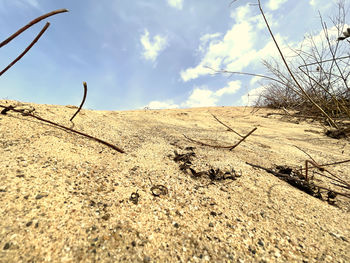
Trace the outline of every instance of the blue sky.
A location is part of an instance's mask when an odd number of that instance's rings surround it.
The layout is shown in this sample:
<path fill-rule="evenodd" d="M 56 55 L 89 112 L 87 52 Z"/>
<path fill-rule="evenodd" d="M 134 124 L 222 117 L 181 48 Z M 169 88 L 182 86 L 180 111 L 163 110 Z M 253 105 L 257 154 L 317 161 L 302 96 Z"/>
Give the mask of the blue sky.
<path fill-rule="evenodd" d="M 260 64 L 262 59 L 277 55 L 277 51 L 272 43 L 257 6 L 249 5 L 255 1 L 239 0 L 230 6 L 230 0 L 215 1 L 211 0 L 86 0 L 82 1 L 62 0 L 0 0 L 0 42 L 35 18 L 56 9 L 67 8 L 70 12 L 50 17 L 30 28 L 0 50 L 0 70 L 8 65 L 31 42 L 47 21 L 52 24 L 32 49 L 13 67 L 0 77 L 0 98 L 47 104 L 72 105 L 79 105 L 82 99 L 83 89 L 82 82 L 86 81 L 88 85 L 88 95 L 84 108 L 100 110 L 127 110 L 148 108 L 180 108 L 206 106 L 233 106 L 249 104 L 254 96 L 260 89 L 255 77 L 215 75 L 204 66 L 233 71 L 242 71 L 254 73 L 266 73 L 266 69 Z M 273 31 L 281 44 L 295 46 L 301 41 L 306 33 L 320 34 L 319 10 L 325 18 L 336 11 L 334 1 L 328 0 L 261 0 L 262 4 Z"/>

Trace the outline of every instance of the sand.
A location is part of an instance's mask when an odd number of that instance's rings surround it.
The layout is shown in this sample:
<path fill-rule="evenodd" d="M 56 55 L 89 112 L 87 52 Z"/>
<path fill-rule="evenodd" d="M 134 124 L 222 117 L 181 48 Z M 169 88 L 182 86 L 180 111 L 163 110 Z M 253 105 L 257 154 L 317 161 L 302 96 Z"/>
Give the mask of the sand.
<path fill-rule="evenodd" d="M 75 129 L 114 144 L 124 150 L 123 154 L 95 141 L 52 126 L 30 117 L 12 111 L 0 116 L 0 209 L 2 217 L 0 221 L 0 262 L 115 262 L 119 261 L 140 262 L 350 262 L 350 200 L 337 196 L 335 206 L 305 193 L 263 170 L 250 167 L 247 162 L 270 168 L 280 165 L 300 167 L 305 165 L 305 160 L 310 159 L 302 150 L 308 153 L 320 164 L 345 160 L 350 158 L 350 141 L 345 139 L 333 139 L 324 135 L 324 128 L 320 123 L 283 117 L 268 109 L 261 109 L 252 114 L 252 108 L 240 107 L 211 107 L 205 108 L 163 110 L 105 111 L 82 110 L 73 120 Z M 1 100 L 0 105 L 18 104 L 17 109 L 35 109 L 34 114 L 72 128 L 69 120 L 78 108 L 71 106 L 42 105 Z M 184 136 L 210 144 L 229 146 L 239 141 L 240 137 L 215 120 L 211 113 L 243 136 L 256 127 L 258 129 L 233 150 L 203 146 L 187 140 Z M 326 168 L 350 181 L 350 162 Z M 228 171 L 226 180 L 213 180 L 200 171 Z M 186 168 L 185 161 L 174 161 L 176 153 L 188 157 L 191 162 Z M 315 175 L 314 182 L 330 185 L 322 176 Z M 197 173 L 197 177 L 190 171 L 189 166 Z"/>

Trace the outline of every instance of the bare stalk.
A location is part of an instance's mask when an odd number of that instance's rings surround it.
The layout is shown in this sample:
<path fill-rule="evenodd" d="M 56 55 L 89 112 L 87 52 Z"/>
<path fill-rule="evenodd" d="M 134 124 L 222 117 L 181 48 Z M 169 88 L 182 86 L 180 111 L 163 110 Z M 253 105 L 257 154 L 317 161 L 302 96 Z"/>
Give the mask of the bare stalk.
<path fill-rule="evenodd" d="M 48 21 L 36 37 L 26 49 L 13 61 L 5 68 L 0 72 L 0 76 L 2 75 L 9 69 L 25 55 L 39 39 L 47 29 L 50 25 L 50 24 Z"/>
<path fill-rule="evenodd" d="M 23 27 L 16 32 L 12 35 L 2 42 L 0 44 L 0 48 L 4 46 L 19 35 L 30 27 L 44 19 L 53 15 L 60 14 L 58 13 L 68 12 L 68 10 L 66 9 L 60 9 L 53 11 L 43 15 L 33 20 Z"/>
<path fill-rule="evenodd" d="M 84 93 L 82 101 L 78 109 L 75 113 L 71 118 L 70 120 L 71 122 L 74 118 L 80 111 L 86 99 L 87 93 L 87 84 L 84 80 L 83 85 L 84 89 Z"/>

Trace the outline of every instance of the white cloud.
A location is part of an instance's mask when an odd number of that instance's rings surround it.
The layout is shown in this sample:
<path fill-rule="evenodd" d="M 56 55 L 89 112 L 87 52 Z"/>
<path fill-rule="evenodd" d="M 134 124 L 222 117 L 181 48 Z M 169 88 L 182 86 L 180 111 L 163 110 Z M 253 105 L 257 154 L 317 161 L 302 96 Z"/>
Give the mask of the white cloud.
<path fill-rule="evenodd" d="M 180 107 L 176 104 L 174 104 L 172 100 L 167 100 L 163 102 L 159 101 L 152 101 L 144 108 L 155 109 L 169 109 L 178 108 Z"/>
<path fill-rule="evenodd" d="M 189 80 L 197 78 L 202 75 L 206 75 L 211 71 L 204 67 L 207 66 L 216 69 L 220 68 L 224 65 L 230 64 L 239 60 L 239 58 L 242 58 L 242 54 L 246 54 L 253 49 L 254 35 L 253 29 L 251 25 L 247 22 L 243 22 L 235 25 L 225 35 L 221 41 L 210 42 L 207 51 L 199 65 L 195 67 L 186 69 L 181 71 L 181 77 L 185 82 Z M 230 66 L 236 66 L 236 68 L 231 69 L 237 71 L 242 70 L 243 67 L 239 64 L 235 63 Z"/>
<path fill-rule="evenodd" d="M 226 33 L 220 40 L 220 33 L 204 35 L 201 39 L 199 49 L 203 54 L 203 58 L 197 66 L 188 68 L 180 72 L 180 76 L 184 82 L 212 73 L 212 71 L 208 70 L 206 67 L 217 69 L 226 69 L 232 71 L 241 71 L 253 61 L 256 61 L 256 55 L 257 51 L 253 48 L 259 39 L 261 43 L 261 30 L 265 30 L 265 28 L 259 26 L 261 23 L 261 19 L 260 14 L 256 15 L 253 15 L 251 6 L 247 5 L 238 8 L 230 14 L 234 19 L 236 23 Z"/>
<path fill-rule="evenodd" d="M 159 54 L 159 53 L 163 51 L 167 45 L 168 42 L 166 37 L 163 37 L 159 35 L 155 35 L 153 38 L 153 42 L 150 38 L 148 30 L 146 29 L 143 35 L 141 36 L 140 41 L 143 47 L 143 56 L 146 60 L 155 61 Z"/>
<path fill-rule="evenodd" d="M 267 5 L 269 9 L 273 11 L 276 10 L 288 0 L 269 0 L 268 4 Z"/>
<path fill-rule="evenodd" d="M 208 42 L 211 41 L 213 44 L 214 40 L 215 39 L 216 39 L 222 35 L 221 33 L 215 33 L 213 34 L 207 34 L 203 35 L 200 39 L 200 44 L 198 50 L 200 52 L 205 52 L 205 48 Z"/>
<path fill-rule="evenodd" d="M 193 91 L 191 93 L 189 97 L 185 102 L 181 104 L 181 106 L 186 107 L 201 107 L 216 106 L 222 96 L 236 93 L 241 87 L 241 82 L 239 81 L 230 81 L 227 85 L 227 86 L 216 91 L 209 90 L 206 86 L 199 87 L 195 87 Z"/>
<path fill-rule="evenodd" d="M 180 10 L 183 8 L 183 0 L 167 0 L 167 1 L 170 6 Z"/>
<path fill-rule="evenodd" d="M 256 84 L 260 81 L 262 80 L 262 78 L 257 76 L 255 76 L 251 78 L 250 82 L 249 82 L 251 86 L 255 85 Z"/>
<path fill-rule="evenodd" d="M 333 5 L 337 2 L 334 0 L 333 1 L 327 0 L 310 0 L 309 3 L 311 6 L 316 7 L 323 7 L 320 9 L 324 9 L 325 4 L 328 8 L 330 6 L 328 5 Z"/>
<path fill-rule="evenodd" d="M 180 74 L 181 78 L 184 82 L 197 78 L 201 76 L 208 75 L 213 72 L 206 67 L 209 67 L 218 70 L 223 69 L 229 71 L 243 71 L 249 66 L 258 66 L 263 58 L 267 58 L 271 56 L 275 57 L 277 50 L 274 44 L 266 30 L 266 27 L 260 13 L 255 12 L 249 4 L 237 8 L 231 13 L 231 17 L 235 20 L 235 24 L 226 33 L 222 38 L 218 34 L 207 34 L 202 37 L 199 48 L 203 57 L 197 66 L 181 70 Z M 281 47 L 285 47 L 286 38 L 284 38 L 279 34 L 275 32 L 275 37 Z M 276 23 L 271 16 L 268 17 L 270 25 L 275 25 Z M 262 46 L 261 49 L 257 47 Z"/>
<path fill-rule="evenodd" d="M 330 9 L 334 9 L 335 5 L 337 2 L 337 0 L 331 0 L 333 1 L 327 0 L 310 0 L 309 3 L 309 4 L 316 12 L 320 11 L 321 13 L 326 12 L 328 13 Z"/>
<path fill-rule="evenodd" d="M 310 0 L 309 3 L 311 6 L 316 6 L 316 0 Z"/>
<path fill-rule="evenodd" d="M 32 6 L 36 8 L 40 8 L 40 6 L 37 0 L 27 0 L 28 3 Z"/>
<path fill-rule="evenodd" d="M 38 1 L 39 0 L 13 0 L 13 3 L 19 7 L 21 8 L 25 8 L 29 6 L 35 8 L 39 10 L 41 10 L 41 7 Z"/>
<path fill-rule="evenodd" d="M 184 102 L 179 105 L 174 103 L 173 100 L 159 101 L 152 101 L 144 108 L 155 109 L 170 109 L 182 107 L 186 108 L 216 106 L 220 100 L 224 95 L 231 95 L 237 92 L 241 87 L 241 81 L 229 81 L 225 87 L 215 91 L 210 90 L 207 86 L 194 87 L 194 88 L 189 95 L 185 102 Z"/>
<path fill-rule="evenodd" d="M 209 69 L 204 67 L 203 65 L 199 65 L 196 67 L 192 68 L 188 68 L 188 69 L 184 71 L 182 70 L 180 73 L 182 80 L 186 82 L 192 79 L 196 79 L 197 78 L 201 75 L 206 75 L 212 73 L 212 70 Z M 217 68 L 216 66 L 215 68 Z"/>
<path fill-rule="evenodd" d="M 189 97 L 186 102 L 182 104 L 182 106 L 187 107 L 200 107 L 215 106 L 219 99 L 218 98 L 213 91 L 209 90 L 207 87 L 203 86 L 202 87 L 196 88 L 194 89 Z"/>
<path fill-rule="evenodd" d="M 215 92 L 215 95 L 219 97 L 220 97 L 226 94 L 232 94 L 236 93 L 237 90 L 241 88 L 241 82 L 239 81 L 230 81 L 227 86 Z"/>
<path fill-rule="evenodd" d="M 265 87 L 264 86 L 260 86 L 260 87 L 250 90 L 247 94 L 243 95 L 240 100 L 241 100 L 241 103 L 246 106 L 251 106 L 255 105 L 256 101 L 260 98 L 259 97 L 265 89 Z"/>
<path fill-rule="evenodd" d="M 248 5 L 243 5 L 245 6 L 240 6 L 234 9 L 233 10 L 230 15 L 231 18 L 236 19 L 234 20 L 238 23 L 243 21 L 247 19 L 246 18 L 251 16 L 252 8 L 252 7 Z"/>

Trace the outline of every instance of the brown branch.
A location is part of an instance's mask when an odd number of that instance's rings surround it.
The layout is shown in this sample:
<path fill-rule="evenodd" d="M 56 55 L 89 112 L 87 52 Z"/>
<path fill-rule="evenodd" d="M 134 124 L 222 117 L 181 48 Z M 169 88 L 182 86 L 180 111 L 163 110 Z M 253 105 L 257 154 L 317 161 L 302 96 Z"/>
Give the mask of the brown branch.
<path fill-rule="evenodd" d="M 56 123 L 49 120 L 44 119 L 38 116 L 34 115 L 30 113 L 26 113 L 26 116 L 29 116 L 39 120 L 50 124 L 63 129 L 67 131 L 71 131 L 72 132 L 86 137 L 90 139 L 94 140 L 111 148 L 121 153 L 125 153 L 123 150 L 112 144 L 100 139 L 84 133 L 70 128 Z M 6 106 L 0 105 L 0 107 L 10 110 L 20 113 L 23 111 L 17 110 L 12 106 Z"/>
<path fill-rule="evenodd" d="M 295 145 L 294 144 L 295 147 L 307 155 L 312 161 L 316 163 L 315 159 L 309 154 L 305 151 L 299 147 Z"/>
<path fill-rule="evenodd" d="M 17 62 L 27 53 L 30 49 L 39 39 L 42 35 L 47 29 L 50 25 L 50 24 L 48 21 L 42 29 L 37 36 L 27 48 L 13 61 L 4 69 L 0 72 L 0 77 L 3 74 Z"/>
<path fill-rule="evenodd" d="M 218 119 L 216 116 L 211 113 L 212 116 L 221 124 L 227 128 L 231 131 L 235 133 L 237 135 L 241 137 L 245 137 L 241 135 L 235 131 L 230 127 Z"/>
<path fill-rule="evenodd" d="M 9 43 L 9 42 L 15 38 L 20 34 L 26 30 L 33 25 L 44 19 L 53 15 L 60 14 L 58 13 L 68 12 L 68 10 L 66 9 L 60 9 L 56 10 L 41 16 L 33 20 L 29 23 L 20 29 L 8 38 L 2 42 L 0 44 L 0 48 L 4 46 Z"/>
<path fill-rule="evenodd" d="M 84 82 L 83 81 L 84 91 L 83 99 L 78 109 L 75 113 L 71 118 L 70 121 L 72 121 L 77 114 L 78 114 L 82 107 L 86 99 L 87 93 L 87 84 L 88 83 Z"/>
<path fill-rule="evenodd" d="M 232 146 L 220 146 L 207 144 L 196 140 L 192 139 L 188 137 L 184 134 L 183 135 L 184 137 L 190 141 L 201 145 L 203 146 L 207 146 L 215 148 L 229 148 Z"/>
<path fill-rule="evenodd" d="M 188 140 L 201 145 L 206 146 L 212 147 L 215 148 L 220 148 L 233 150 L 236 147 L 242 142 L 258 128 L 255 128 L 252 130 L 238 142 L 235 144 L 231 146 L 226 146 L 212 145 L 204 143 L 200 141 L 195 140 L 188 137 L 184 134 L 182 135 Z"/>
<path fill-rule="evenodd" d="M 256 130 L 258 129 L 256 127 L 254 128 L 246 135 L 238 142 L 229 149 L 232 150 L 236 147 L 242 142 Z"/>

